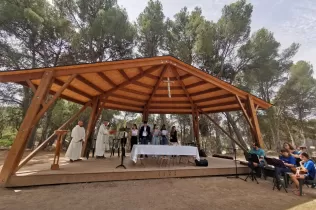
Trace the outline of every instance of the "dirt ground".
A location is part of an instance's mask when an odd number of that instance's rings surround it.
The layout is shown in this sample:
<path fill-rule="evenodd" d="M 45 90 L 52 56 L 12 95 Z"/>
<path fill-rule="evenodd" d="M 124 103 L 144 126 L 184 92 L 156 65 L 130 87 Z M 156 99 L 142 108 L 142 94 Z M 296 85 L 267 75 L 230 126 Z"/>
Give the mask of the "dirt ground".
<path fill-rule="evenodd" d="M 208 177 L 204 178 L 168 179 L 129 181 L 106 182 L 62 185 L 21 188 L 10 189 L 0 188 L 0 209 L 18 210 L 23 209 L 59 209 L 74 209 L 78 210 L 95 209 L 104 209 L 108 210 L 115 209 L 134 210 L 161 209 L 214 210 L 218 209 L 225 210 L 245 210 L 252 209 L 283 210 L 287 209 L 291 210 L 316 209 L 316 189 L 310 189 L 304 188 L 305 195 L 301 197 L 295 196 L 289 188 L 289 194 L 282 191 L 272 190 L 272 180 L 263 180 L 259 179 L 259 185 L 251 181 L 245 182 L 239 179 L 228 179 L 225 177 Z M 29 165 L 45 163 L 51 157 L 51 153 L 43 152 L 35 157 Z M 0 151 L 0 165 L 2 164 L 6 153 L 5 151 Z"/>
<path fill-rule="evenodd" d="M 295 209 L 299 210 L 311 209 L 315 209 L 316 203 L 316 189 L 309 189 L 306 195 L 299 197 L 283 191 L 273 191 L 271 181 L 266 181 L 260 180 L 259 186 L 253 182 L 245 182 L 241 180 L 231 179 L 224 177 L 210 177 L 206 178 L 170 179 L 110 182 L 62 185 L 12 189 L 8 189 L 0 188 L 0 209 L 18 210 L 23 209 L 74 209 L 78 210 L 95 209 L 115 209 L 144 210 L 151 209 L 155 210 L 168 209 L 207 210 L 211 209 L 232 210 L 246 210 L 250 209 L 275 210 Z"/>

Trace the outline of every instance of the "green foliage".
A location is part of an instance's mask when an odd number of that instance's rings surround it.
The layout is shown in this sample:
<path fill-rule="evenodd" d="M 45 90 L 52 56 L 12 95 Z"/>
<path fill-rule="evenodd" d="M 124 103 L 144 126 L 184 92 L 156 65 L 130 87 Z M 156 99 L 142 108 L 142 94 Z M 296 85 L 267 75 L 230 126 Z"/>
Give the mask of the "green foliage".
<path fill-rule="evenodd" d="M 165 17 L 163 13 L 163 8 L 161 2 L 157 0 L 156 1 L 150 0 L 149 1 L 147 6 L 137 19 L 137 23 L 138 39 L 137 37 L 138 45 L 138 50 L 140 54 L 144 57 L 151 57 L 159 55 L 159 50 L 163 48 L 166 28 L 164 21 Z"/>

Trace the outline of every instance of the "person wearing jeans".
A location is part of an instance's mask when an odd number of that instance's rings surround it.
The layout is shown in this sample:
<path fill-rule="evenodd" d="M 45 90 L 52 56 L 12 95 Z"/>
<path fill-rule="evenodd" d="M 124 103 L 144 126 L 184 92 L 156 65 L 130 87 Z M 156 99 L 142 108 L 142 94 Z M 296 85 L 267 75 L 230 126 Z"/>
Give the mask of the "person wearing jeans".
<path fill-rule="evenodd" d="M 153 130 L 153 132 L 152 143 L 150 144 L 155 145 L 159 145 L 160 144 L 159 140 L 159 136 L 160 132 L 159 129 L 158 129 L 156 124 L 155 123 Z"/>
<path fill-rule="evenodd" d="M 162 125 L 160 133 L 161 137 L 161 145 L 168 145 L 168 139 L 167 138 L 168 132 L 165 126 L 166 125 Z"/>

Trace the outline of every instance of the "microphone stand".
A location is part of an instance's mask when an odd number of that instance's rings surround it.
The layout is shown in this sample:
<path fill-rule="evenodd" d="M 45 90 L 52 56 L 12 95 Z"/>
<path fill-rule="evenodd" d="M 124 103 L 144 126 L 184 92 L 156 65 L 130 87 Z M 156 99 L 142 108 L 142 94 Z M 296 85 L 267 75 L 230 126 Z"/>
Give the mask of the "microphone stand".
<path fill-rule="evenodd" d="M 239 177 L 239 175 L 237 171 L 238 167 L 237 166 L 236 156 L 237 152 L 236 148 L 233 148 L 234 152 L 234 156 L 235 168 L 235 176 L 229 176 L 226 178 L 232 178 L 244 180 L 243 178 Z"/>
<path fill-rule="evenodd" d="M 123 167 L 125 169 L 126 169 L 125 165 L 122 163 L 124 163 L 125 151 L 125 147 L 127 139 L 126 137 L 125 139 L 125 132 L 124 130 L 123 137 L 121 140 L 121 148 L 122 152 L 121 157 L 121 164 L 116 167 L 116 168 Z"/>

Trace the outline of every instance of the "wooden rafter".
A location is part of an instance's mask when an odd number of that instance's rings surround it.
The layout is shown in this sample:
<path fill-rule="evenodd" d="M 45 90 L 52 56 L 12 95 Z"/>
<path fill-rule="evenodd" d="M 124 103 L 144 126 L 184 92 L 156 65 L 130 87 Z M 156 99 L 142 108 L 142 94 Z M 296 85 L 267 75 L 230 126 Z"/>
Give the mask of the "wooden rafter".
<path fill-rule="evenodd" d="M 204 81 L 200 81 L 195 83 L 194 83 L 186 86 L 186 89 L 188 89 L 200 86 L 201 85 L 208 84 Z"/>
<path fill-rule="evenodd" d="M 154 66 L 148 69 L 147 70 L 142 72 L 131 78 L 130 79 L 130 80 L 124 82 L 111 89 L 107 91 L 101 95 L 101 100 L 108 97 L 109 96 L 115 91 L 125 87 L 130 84 L 134 81 L 136 81 L 144 76 L 158 70 L 156 69 L 161 67 L 161 65 L 158 66 Z"/>
<path fill-rule="evenodd" d="M 166 97 L 164 98 L 169 98 L 168 94 L 156 94 L 153 96 L 162 98 Z M 187 95 L 185 94 L 172 94 L 173 99 L 174 98 L 181 97 L 187 97 Z"/>
<path fill-rule="evenodd" d="M 172 86 L 172 90 L 182 90 L 182 87 L 180 86 Z M 167 85 L 166 87 L 158 87 L 157 91 L 158 90 L 168 90 L 168 89 Z"/>
<path fill-rule="evenodd" d="M 173 104 L 176 102 L 174 101 L 157 101 L 153 100 L 152 99 L 151 104 Z M 176 101 L 177 104 L 190 104 L 190 102 L 186 101 Z"/>
<path fill-rule="evenodd" d="M 142 87 L 149 89 L 152 89 L 153 87 L 153 86 L 139 82 L 140 81 L 133 81 L 132 84 Z"/>
<path fill-rule="evenodd" d="M 211 104 L 203 105 L 202 107 L 200 104 L 199 108 L 205 109 L 206 108 L 214 108 L 219 107 L 232 105 L 236 105 L 235 101 L 229 101 L 231 102 L 226 102 Z"/>
<path fill-rule="evenodd" d="M 97 91 L 97 92 L 102 93 L 105 91 L 103 90 L 99 87 L 93 83 L 83 77 L 84 76 L 78 75 L 76 79 L 90 87 Z"/>
<path fill-rule="evenodd" d="M 115 83 L 104 74 L 101 72 L 96 73 L 106 82 L 112 86 L 113 87 L 117 86 L 116 85 Z"/>
<path fill-rule="evenodd" d="M 29 87 L 30 87 L 34 94 L 36 92 L 36 88 L 32 82 L 28 79 L 27 78 L 26 82 Z"/>
<path fill-rule="evenodd" d="M 225 94 L 223 95 L 215 96 L 203 99 L 199 99 L 194 101 L 197 103 L 201 103 L 210 101 L 214 101 L 216 100 L 228 98 L 230 97 L 234 97 L 234 95 L 230 94 Z"/>
<path fill-rule="evenodd" d="M 141 92 L 139 91 L 126 88 L 122 88 L 119 90 L 123 91 L 135 94 L 144 96 L 149 97 L 149 94 L 147 93 Z"/>
<path fill-rule="evenodd" d="M 66 88 L 69 90 L 77 94 L 86 97 L 84 98 L 92 99 L 92 96 L 76 88 L 71 85 L 70 85 Z M 55 77 L 54 83 L 60 86 L 63 86 L 65 82 L 63 82 L 63 81 L 56 78 Z"/>
<path fill-rule="evenodd" d="M 77 76 L 75 73 L 74 75 L 70 76 L 60 89 L 56 92 L 53 96 L 42 108 L 38 113 L 35 118 L 33 122 L 33 127 L 36 124 L 48 109 L 60 96 L 62 93 L 68 86 Z"/>
<path fill-rule="evenodd" d="M 122 76 L 123 76 L 125 80 L 129 81 L 130 78 L 128 76 L 123 69 L 120 69 L 119 71 Z"/>
<path fill-rule="evenodd" d="M 156 83 L 150 96 L 147 102 L 146 101 L 145 109 L 149 109 L 148 108 L 150 105 L 154 95 L 155 95 L 156 92 L 161 82 L 166 71 L 168 67 L 168 65 L 164 65 L 164 66 L 162 70 L 159 78 Z"/>
<path fill-rule="evenodd" d="M 174 74 L 175 72 L 176 77 L 182 88 L 185 93 L 186 97 L 187 97 L 191 104 L 192 110 L 193 110 L 195 106 L 193 101 L 190 95 L 190 94 L 185 87 L 185 85 L 181 79 L 180 80 L 180 76 L 176 68 L 174 67 L 172 67 Z M 173 95 L 174 97 L 174 94 Z"/>
<path fill-rule="evenodd" d="M 146 102 L 146 100 L 144 100 L 132 97 L 120 95 L 121 94 L 114 93 L 116 94 L 113 94 L 110 96 L 116 98 L 121 99 L 128 100 L 132 102 L 137 102 L 145 104 Z"/>
<path fill-rule="evenodd" d="M 221 88 L 215 87 L 216 88 L 211 88 L 201 91 L 200 91 L 193 93 L 189 94 L 192 96 L 199 96 L 200 95 L 213 93 L 221 90 Z"/>
<path fill-rule="evenodd" d="M 107 99 L 108 100 L 101 100 L 103 101 L 107 104 L 114 104 L 118 105 L 131 107 L 138 108 L 144 108 L 138 105 L 132 104 L 126 105 L 126 103 L 117 101 L 115 101 Z"/>

